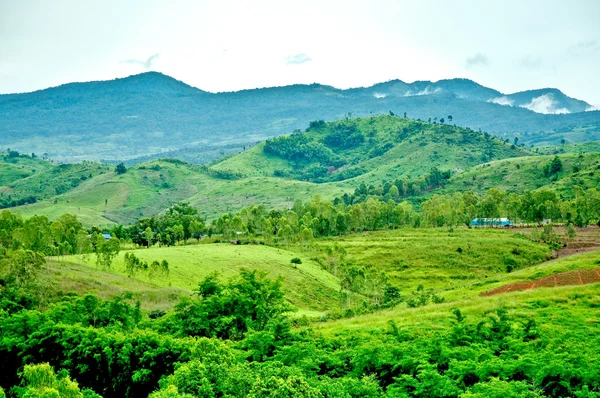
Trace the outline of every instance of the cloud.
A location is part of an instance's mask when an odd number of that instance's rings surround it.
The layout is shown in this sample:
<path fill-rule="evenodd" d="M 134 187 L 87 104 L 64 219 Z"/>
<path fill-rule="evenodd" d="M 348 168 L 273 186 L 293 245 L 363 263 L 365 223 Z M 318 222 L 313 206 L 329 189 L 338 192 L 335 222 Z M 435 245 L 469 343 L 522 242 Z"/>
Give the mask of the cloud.
<path fill-rule="evenodd" d="M 384 98 L 387 97 L 387 94 L 383 93 L 379 93 L 377 92 L 373 94 L 374 97 L 378 99 Z"/>
<path fill-rule="evenodd" d="M 542 61 L 540 57 L 536 57 L 529 55 L 527 55 L 519 60 L 519 65 L 522 67 L 530 69 L 537 69 L 541 68 L 542 64 Z"/>
<path fill-rule="evenodd" d="M 488 57 L 484 54 L 482 53 L 478 53 L 474 55 L 470 57 L 469 57 L 465 60 L 465 64 L 467 68 L 471 68 L 472 67 L 481 65 L 482 66 L 487 66 L 489 63 Z"/>
<path fill-rule="evenodd" d="M 600 111 L 600 105 L 591 105 L 587 107 L 585 111 L 587 112 L 592 111 Z"/>
<path fill-rule="evenodd" d="M 160 54 L 158 53 L 148 57 L 146 60 L 132 59 L 127 60 L 120 62 L 123 63 L 128 64 L 139 65 L 143 67 L 143 68 L 147 70 L 151 69 L 152 66 L 155 60 L 159 58 Z"/>
<path fill-rule="evenodd" d="M 286 57 L 286 64 L 289 65 L 299 65 L 308 62 L 312 61 L 312 59 L 310 56 L 301 53 L 301 54 L 290 55 Z"/>
<path fill-rule="evenodd" d="M 513 106 L 514 104 L 514 100 L 512 100 L 505 96 L 501 96 L 503 97 L 498 97 L 491 99 L 490 98 L 487 102 L 498 104 L 504 106 Z"/>
<path fill-rule="evenodd" d="M 530 103 L 519 106 L 533 111 L 537 113 L 548 114 L 563 114 L 570 113 L 569 109 L 563 108 L 556 108 L 557 103 L 555 100 L 553 95 L 549 93 L 538 97 L 533 98 Z"/>
<path fill-rule="evenodd" d="M 587 40 L 585 41 L 581 41 L 570 46 L 568 49 L 569 54 L 576 57 L 582 56 L 600 51 L 600 43 L 596 40 Z"/>
<path fill-rule="evenodd" d="M 426 95 L 437 94 L 442 92 L 442 89 L 438 87 L 434 89 L 431 88 L 431 86 L 427 86 L 424 90 L 414 93 L 411 91 L 407 91 L 404 95 L 405 97 L 414 96 L 419 96 Z"/>

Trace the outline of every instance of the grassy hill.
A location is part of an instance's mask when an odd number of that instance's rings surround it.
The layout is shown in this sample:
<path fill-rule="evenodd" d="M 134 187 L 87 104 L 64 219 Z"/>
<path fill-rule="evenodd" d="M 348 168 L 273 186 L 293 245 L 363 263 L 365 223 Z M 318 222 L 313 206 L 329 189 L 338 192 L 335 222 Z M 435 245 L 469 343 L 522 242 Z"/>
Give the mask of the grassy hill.
<path fill-rule="evenodd" d="M 402 177 L 419 177 L 436 167 L 458 171 L 467 169 L 486 160 L 522 156 L 528 152 L 518 147 L 510 146 L 492 136 L 453 126 L 419 122 L 393 116 L 379 116 L 322 123 L 304 133 L 281 137 L 258 145 L 236 155 L 229 156 L 207 167 L 193 165 L 175 160 L 158 160 L 131 166 L 125 174 L 117 175 L 111 167 L 89 162 L 52 166 L 47 170 L 16 181 L 0 189 L 6 196 L 19 197 L 36 194 L 37 203 L 18 207 L 14 210 L 26 216 L 43 213 L 54 219 L 64 213 L 76 214 L 86 225 L 105 225 L 113 223 L 131 223 L 139 218 L 153 215 L 180 201 L 188 201 L 199 208 L 204 216 L 210 218 L 254 204 L 263 204 L 269 208 L 291 206 L 296 199 L 307 200 L 318 194 L 326 200 L 353 190 L 362 183 L 376 184 Z M 264 148 L 281 142 L 279 149 L 268 151 Z M 313 149 L 322 154 L 307 157 Z M 303 140 L 303 145 L 295 145 L 294 140 Z M 295 153 L 285 152 L 286 148 L 294 148 Z"/>
<path fill-rule="evenodd" d="M 52 164 L 43 160 L 24 155 L 17 155 L 13 153 L 11 157 L 8 152 L 0 152 L 0 165 L 1 169 L 0 176 L 0 186 L 7 186 L 14 182 L 44 171 L 52 168 Z"/>
<path fill-rule="evenodd" d="M 407 297 L 421 285 L 426 289 L 432 289 L 446 300 L 453 301 L 476 297 L 480 291 L 490 290 L 505 283 L 538 278 L 552 273 L 579 268 L 576 258 L 590 258 L 588 266 L 600 259 L 595 251 L 582 256 L 570 257 L 547 263 L 552 253 L 548 246 L 531 241 L 521 234 L 500 230 L 458 228 L 450 232 L 445 229 L 409 229 L 365 233 L 318 240 L 312 249 L 307 250 L 294 245 L 285 248 L 259 245 L 237 245 L 214 243 L 121 251 L 114 261 L 111 271 L 104 271 L 95 267 L 95 254 L 83 260 L 78 256 L 68 256 L 51 263 L 50 279 L 56 282 L 63 290 L 88 291 L 94 292 L 103 288 L 109 296 L 128 289 L 141 296 L 147 308 L 167 307 L 173 300 L 173 295 L 190 294 L 199 281 L 213 272 L 218 272 L 223 280 L 233 276 L 242 268 L 267 272 L 270 278 L 281 278 L 288 301 L 300 310 L 300 314 L 313 314 L 340 309 L 340 279 L 346 266 L 364 268 L 366 272 L 383 272 L 389 284 L 397 287 Z M 124 262 L 125 252 L 132 252 L 145 262 L 168 260 L 170 276 L 151 279 L 143 271 L 127 279 Z M 302 264 L 294 265 L 289 262 L 294 257 L 301 258 Z M 338 262 L 339 269 L 334 268 L 333 262 Z M 514 271 L 507 274 L 507 265 Z"/>
<path fill-rule="evenodd" d="M 188 201 L 193 205 L 198 207 L 203 215 L 209 218 L 213 218 L 226 212 L 240 209 L 251 204 L 263 203 L 268 207 L 278 208 L 292 205 L 296 198 L 306 200 L 319 193 L 325 198 L 336 196 L 343 192 L 342 188 L 329 184 L 318 184 L 274 178 L 254 178 L 231 180 L 214 177 L 201 168 L 178 161 L 159 160 L 130 167 L 126 173 L 118 175 L 113 171 L 109 171 L 94 178 L 87 180 L 66 193 L 13 209 L 24 216 L 39 215 L 44 214 L 51 218 L 56 218 L 65 213 L 75 214 L 85 225 L 109 225 L 115 223 L 129 224 L 140 218 L 153 215 L 180 201 Z"/>
<path fill-rule="evenodd" d="M 491 159 L 499 159 L 524 155 L 529 153 L 521 148 L 508 145 L 492 137 L 471 130 L 448 125 L 424 123 L 389 115 L 365 118 L 347 119 L 329 123 L 315 122 L 303 133 L 299 132 L 271 139 L 236 156 L 229 157 L 211 166 L 212 170 L 231 173 L 238 172 L 246 176 L 280 176 L 316 182 L 347 181 L 355 186 L 361 183 L 380 183 L 402 177 L 415 178 L 423 175 L 435 167 L 447 170 L 461 171 Z"/>
<path fill-rule="evenodd" d="M 149 285 L 158 290 L 169 288 L 177 289 L 189 295 L 196 287 L 198 282 L 213 272 L 218 272 L 224 281 L 237 274 L 243 268 L 265 272 L 273 279 L 281 278 L 290 303 L 305 313 L 324 310 L 337 306 L 340 281 L 304 255 L 283 249 L 259 245 L 204 244 L 199 245 L 133 250 L 137 257 L 147 262 L 168 260 L 171 275 L 167 278 L 157 278 L 150 281 L 146 275 L 138 274 L 136 278 L 128 278 L 135 281 L 133 291 L 147 291 Z M 122 251 L 115 261 L 110 275 L 125 277 L 124 254 L 128 251 Z M 77 268 L 81 272 L 87 272 L 90 276 L 99 271 L 95 269 L 95 254 Z M 302 264 L 295 265 L 290 263 L 291 259 L 298 256 L 302 258 Z M 78 263 L 78 256 L 72 256 L 65 259 L 66 263 Z"/>
<path fill-rule="evenodd" d="M 206 166 L 194 165 L 177 160 L 161 159 L 132 166 L 121 176 L 113 172 L 113 167 L 90 162 L 56 165 L 36 159 L 20 157 L 16 166 L 11 163 L 4 178 L 11 181 L 0 188 L 0 199 L 24 200 L 35 194 L 37 203 L 16 207 L 15 211 L 27 216 L 43 213 L 53 219 L 64 213 L 76 214 L 86 225 L 127 224 L 159 212 L 180 201 L 188 201 L 209 219 L 255 204 L 263 204 L 268 208 L 290 207 L 296 199 L 305 201 L 318 194 L 326 200 L 354 191 L 360 184 L 377 185 L 398 179 L 417 180 L 435 168 L 454 174 L 443 188 L 424 192 L 425 197 L 435 192 L 484 191 L 492 187 L 518 192 L 545 187 L 557 190 L 568 197 L 574 194 L 573 187 L 589 188 L 600 186 L 600 155 L 596 152 L 577 153 L 596 149 L 592 143 L 581 146 L 564 146 L 573 153 L 561 154 L 562 170 L 548 175 L 545 169 L 555 155 L 537 155 L 523 148 L 508 144 L 491 136 L 455 126 L 420 122 L 389 115 L 373 117 L 346 119 L 335 122 L 315 122 L 305 131 L 270 139 L 236 155 L 229 155 Z"/>
<path fill-rule="evenodd" d="M 559 157 L 562 163 L 562 170 L 554 174 L 546 174 L 544 168 L 553 160 L 556 155 L 531 156 L 492 161 L 472 168 L 451 178 L 442 191 L 452 192 L 469 190 L 479 192 L 495 187 L 511 192 L 519 192 L 541 188 L 547 188 L 556 190 L 566 197 L 572 197 L 575 193 L 573 187 L 578 186 L 584 189 L 595 187 L 600 187 L 600 153 L 593 152 L 579 154 L 573 153 L 561 154 Z"/>
<path fill-rule="evenodd" d="M 402 295 L 407 299 L 416 294 L 420 286 L 437 294 L 444 302 L 411 308 L 404 303 L 393 309 L 326 324 L 318 329 L 330 332 L 338 332 L 347 327 L 358 329 L 384 326 L 390 318 L 400 325 L 412 327 L 419 323 L 423 327 L 447 318 L 451 308 L 458 306 L 468 314 L 480 316 L 500 306 L 515 310 L 531 310 L 529 302 L 544 300 L 559 302 L 576 292 L 595 294 L 600 285 L 548 288 L 483 297 L 479 294 L 510 283 L 531 281 L 562 272 L 600 267 L 600 250 L 550 260 L 552 252 L 547 245 L 531 241 L 521 234 L 503 230 L 458 228 L 454 232 L 443 229 L 408 229 L 367 233 L 318 240 L 312 249 L 306 250 L 294 245 L 286 248 L 258 245 L 237 245 L 214 243 L 120 251 L 110 271 L 96 268 L 94 254 L 82 261 L 78 255 L 50 261 L 45 277 L 64 291 L 92 292 L 108 298 L 124 291 L 133 291 L 147 309 L 169 309 L 180 295 L 189 295 L 200 280 L 213 272 L 218 272 L 222 281 L 232 277 L 242 268 L 266 272 L 269 278 L 281 278 L 287 299 L 301 315 L 319 315 L 325 312 L 339 312 L 341 304 L 339 291 L 344 267 L 363 268 L 368 276 L 371 271 L 383 272 L 391 285 L 399 288 Z M 132 278 L 126 275 L 123 257 L 126 252 L 132 252 L 143 261 L 165 260 L 169 262 L 170 276 L 151 279 L 145 272 L 138 272 Z M 294 257 L 300 257 L 303 263 L 295 266 L 289 262 Z M 332 262 L 338 262 L 339 268 L 334 270 Z M 358 294 L 352 302 L 361 302 Z M 507 266 L 513 270 L 507 273 Z"/>

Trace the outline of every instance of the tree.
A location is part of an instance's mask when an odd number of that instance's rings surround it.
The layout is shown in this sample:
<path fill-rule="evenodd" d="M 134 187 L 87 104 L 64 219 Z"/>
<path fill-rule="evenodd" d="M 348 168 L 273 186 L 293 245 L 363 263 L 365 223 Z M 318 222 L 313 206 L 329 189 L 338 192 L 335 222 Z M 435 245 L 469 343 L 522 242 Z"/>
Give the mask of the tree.
<path fill-rule="evenodd" d="M 58 377 L 55 373 L 53 368 L 46 362 L 41 364 L 35 364 L 25 365 L 23 371 L 24 387 L 17 387 L 18 396 L 32 398 L 38 397 L 43 398 L 50 398 L 54 397 L 69 398 L 100 397 L 100 396 L 86 389 L 85 394 L 80 390 L 77 382 L 72 380 L 63 372 L 59 372 Z"/>
<path fill-rule="evenodd" d="M 191 237 L 195 238 L 199 241 L 202 237 L 202 233 L 205 231 L 205 227 L 204 223 L 199 220 L 192 220 L 189 225 L 189 229 Z"/>
<path fill-rule="evenodd" d="M 98 235 L 96 243 L 96 265 L 101 266 L 106 269 L 110 268 L 113 260 L 118 254 L 120 250 L 120 243 L 119 239 L 113 237 L 106 241 L 102 235 Z"/>
<path fill-rule="evenodd" d="M 45 259 L 40 253 L 29 250 L 18 250 L 3 258 L 0 262 L 0 278 L 8 280 L 11 283 L 18 287 L 36 281 L 39 272 L 45 263 Z"/>
<path fill-rule="evenodd" d="M 550 169 L 550 173 L 553 174 L 555 174 L 561 171 L 562 169 L 562 162 L 558 156 L 555 156 L 551 163 Z"/>
<path fill-rule="evenodd" d="M 450 122 L 451 123 L 453 119 L 454 118 L 450 115 L 447 116 L 448 122 Z"/>
<path fill-rule="evenodd" d="M 26 248 L 41 253 L 48 255 L 52 255 L 53 236 L 47 216 L 33 216 L 24 222 L 23 233 L 24 240 L 23 242 Z"/>
<path fill-rule="evenodd" d="M 149 225 L 144 231 L 143 235 L 145 240 L 148 247 L 152 246 L 154 242 L 154 232 L 153 232 L 151 227 Z"/>
<path fill-rule="evenodd" d="M 124 164 L 122 162 L 118 164 L 115 169 L 115 172 L 120 175 L 126 173 L 127 170 Z"/>

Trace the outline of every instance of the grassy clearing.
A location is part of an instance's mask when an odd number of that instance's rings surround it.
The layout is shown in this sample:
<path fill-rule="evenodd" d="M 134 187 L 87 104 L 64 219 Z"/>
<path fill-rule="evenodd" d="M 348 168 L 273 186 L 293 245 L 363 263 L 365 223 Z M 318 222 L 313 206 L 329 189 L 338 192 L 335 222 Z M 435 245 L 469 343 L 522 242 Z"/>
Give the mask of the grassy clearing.
<path fill-rule="evenodd" d="M 47 263 L 43 277 L 47 281 L 53 283 L 63 293 L 74 292 L 81 294 L 93 294 L 103 299 L 111 299 L 120 294 L 127 292 L 133 293 L 134 297 L 140 300 L 143 310 L 169 310 L 177 303 L 182 295 L 188 295 L 192 292 L 187 290 L 173 287 L 162 287 L 153 282 L 136 278 L 130 278 L 118 272 L 107 271 L 86 265 L 61 262 L 51 260 Z"/>
<path fill-rule="evenodd" d="M 537 264 L 550 258 L 552 253 L 548 246 L 532 242 L 518 234 L 502 230 L 457 228 L 452 232 L 442 228 L 435 229 L 406 229 L 358 234 L 322 240 L 317 245 L 324 251 L 326 247 L 337 243 L 347 251 L 346 262 L 369 267 L 374 267 L 385 272 L 392 283 L 406 292 L 416 289 L 418 285 L 439 290 L 456 289 L 475 280 L 479 281 L 507 271 L 507 267 L 518 269 Z"/>
<path fill-rule="evenodd" d="M 147 262 L 167 260 L 169 262 L 170 274 L 169 278 L 149 280 L 145 274 L 139 273 L 130 281 L 143 282 L 160 288 L 173 287 L 190 292 L 197 287 L 197 283 L 212 272 L 218 272 L 222 278 L 226 279 L 236 275 L 242 268 L 267 272 L 269 277 L 274 278 L 281 277 L 286 296 L 290 303 L 306 313 L 313 311 L 320 311 L 338 306 L 338 295 L 340 288 L 337 278 L 323 270 L 317 263 L 301 256 L 303 263 L 294 267 L 289 261 L 299 254 L 287 250 L 258 245 L 205 244 L 163 248 L 138 249 L 134 251 L 136 256 Z M 126 251 L 122 251 L 114 261 L 111 273 L 125 278 L 124 255 Z M 95 256 L 92 255 L 84 264 L 85 268 L 94 268 Z M 77 255 L 65 258 L 68 263 L 78 263 Z"/>

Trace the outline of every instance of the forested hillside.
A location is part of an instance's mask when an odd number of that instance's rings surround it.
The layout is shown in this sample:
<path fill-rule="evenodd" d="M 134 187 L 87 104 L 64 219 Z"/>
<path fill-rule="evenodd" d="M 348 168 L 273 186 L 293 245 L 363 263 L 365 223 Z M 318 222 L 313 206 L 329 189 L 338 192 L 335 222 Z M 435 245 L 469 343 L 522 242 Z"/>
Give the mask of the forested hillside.
<path fill-rule="evenodd" d="M 493 102 L 503 94 L 466 79 L 456 79 L 437 82 L 416 82 L 409 84 L 399 81 L 393 81 L 366 88 L 343 90 L 317 84 L 256 89 L 227 93 L 208 93 L 156 72 L 149 72 L 111 81 L 68 84 L 31 93 L 0 95 L 0 145 L 25 152 L 46 153 L 56 160 L 107 159 L 125 160 L 191 146 L 198 148 L 208 145 L 211 149 L 205 154 L 194 157 L 200 161 L 215 159 L 220 155 L 213 147 L 221 145 L 246 145 L 296 129 L 305 129 L 312 120 L 338 120 L 348 113 L 359 116 L 394 113 L 414 119 L 439 120 L 451 115 L 453 124 L 487 132 L 511 139 L 517 134 L 523 143 L 559 144 L 561 139 L 575 142 L 599 139 L 600 112 L 583 112 L 588 104 L 568 97 L 557 90 L 517 93 L 512 107 Z M 552 106 L 543 112 L 574 112 L 569 114 L 542 114 L 523 107 L 530 101 L 548 95 Z M 585 134 L 579 132 L 583 127 Z"/>

